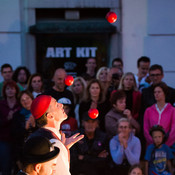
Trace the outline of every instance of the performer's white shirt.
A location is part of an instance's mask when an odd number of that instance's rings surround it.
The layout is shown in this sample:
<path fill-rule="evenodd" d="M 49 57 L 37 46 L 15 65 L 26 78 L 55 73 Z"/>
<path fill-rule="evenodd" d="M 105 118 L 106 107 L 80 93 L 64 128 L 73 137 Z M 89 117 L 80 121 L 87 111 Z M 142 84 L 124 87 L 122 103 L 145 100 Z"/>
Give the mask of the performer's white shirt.
<path fill-rule="evenodd" d="M 69 166 L 69 158 L 68 151 L 62 142 L 60 141 L 61 140 L 61 136 L 59 132 L 59 130 L 58 132 L 55 128 L 49 127 L 43 127 L 51 131 L 56 134 L 60 140 L 59 140 L 57 139 L 51 139 L 50 142 L 53 143 L 55 142 L 54 146 L 57 146 L 60 150 L 60 152 L 58 156 L 56 168 L 56 172 L 55 175 L 70 175 Z"/>

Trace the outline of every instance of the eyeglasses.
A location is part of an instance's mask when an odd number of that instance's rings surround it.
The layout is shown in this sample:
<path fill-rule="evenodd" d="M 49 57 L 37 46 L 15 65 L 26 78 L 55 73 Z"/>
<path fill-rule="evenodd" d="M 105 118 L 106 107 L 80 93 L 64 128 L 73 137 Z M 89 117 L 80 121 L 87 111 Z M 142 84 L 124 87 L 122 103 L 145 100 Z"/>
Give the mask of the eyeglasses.
<path fill-rule="evenodd" d="M 157 77 L 163 75 L 161 74 L 150 74 L 151 77 Z"/>
<path fill-rule="evenodd" d="M 119 126 L 120 129 L 126 129 L 130 127 L 127 126 Z"/>

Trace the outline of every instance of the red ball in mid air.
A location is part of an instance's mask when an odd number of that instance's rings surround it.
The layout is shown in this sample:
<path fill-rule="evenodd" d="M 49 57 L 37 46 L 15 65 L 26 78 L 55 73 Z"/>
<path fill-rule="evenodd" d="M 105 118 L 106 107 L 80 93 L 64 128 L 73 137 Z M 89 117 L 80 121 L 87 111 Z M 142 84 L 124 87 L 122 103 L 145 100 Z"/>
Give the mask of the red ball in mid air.
<path fill-rule="evenodd" d="M 112 12 L 108 12 L 106 16 L 106 18 L 109 23 L 114 23 L 117 19 L 117 17 L 116 13 Z"/>
<path fill-rule="evenodd" d="M 95 119 L 98 117 L 99 113 L 100 112 L 96 109 L 89 109 L 88 114 L 90 118 Z"/>
<path fill-rule="evenodd" d="M 69 75 L 67 75 L 65 79 L 65 83 L 67 86 L 71 86 L 73 84 L 74 80 L 73 76 Z"/>

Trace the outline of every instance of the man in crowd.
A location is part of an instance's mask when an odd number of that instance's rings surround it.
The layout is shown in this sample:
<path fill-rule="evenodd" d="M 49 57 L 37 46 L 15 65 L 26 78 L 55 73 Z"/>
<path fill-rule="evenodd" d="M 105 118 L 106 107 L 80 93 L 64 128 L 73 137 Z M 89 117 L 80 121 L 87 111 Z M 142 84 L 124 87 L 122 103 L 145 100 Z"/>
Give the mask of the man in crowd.
<path fill-rule="evenodd" d="M 57 157 L 58 157 L 60 151 L 58 147 L 54 147 L 52 143 L 46 138 L 41 136 L 37 136 L 37 137 L 30 138 L 25 144 L 24 146 L 23 153 L 23 159 L 22 161 L 23 165 L 23 169 L 18 172 L 17 175 L 45 175 L 43 174 L 51 175 L 54 173 L 57 161 Z"/>
<path fill-rule="evenodd" d="M 140 91 L 142 91 L 143 88 L 146 88 L 150 86 L 149 84 L 148 73 L 150 65 L 150 58 L 146 57 L 147 56 L 143 56 L 141 57 L 137 60 L 137 64 L 138 72 L 139 73 L 135 74 L 135 78 L 137 86 Z"/>
<path fill-rule="evenodd" d="M 123 73 L 123 62 L 121 58 L 116 58 L 114 59 L 113 59 L 112 63 L 112 67 L 116 67 L 119 68 Z"/>
<path fill-rule="evenodd" d="M 69 138 L 65 138 L 65 136 L 62 132 L 62 136 L 59 131 L 60 129 L 60 125 L 63 121 L 67 119 L 67 116 L 65 112 L 64 113 L 63 105 L 57 102 L 53 97 L 46 95 L 41 95 L 36 98 L 33 100 L 31 108 L 31 112 L 34 117 L 39 128 L 36 132 L 35 132 L 29 137 L 38 136 L 44 136 L 46 137 L 60 149 L 60 153 L 57 160 L 56 170 L 56 174 L 59 175 L 70 175 L 69 168 L 69 150 L 73 144 L 77 142 L 82 139 L 84 135 L 77 136 L 80 134 L 78 133 Z"/>

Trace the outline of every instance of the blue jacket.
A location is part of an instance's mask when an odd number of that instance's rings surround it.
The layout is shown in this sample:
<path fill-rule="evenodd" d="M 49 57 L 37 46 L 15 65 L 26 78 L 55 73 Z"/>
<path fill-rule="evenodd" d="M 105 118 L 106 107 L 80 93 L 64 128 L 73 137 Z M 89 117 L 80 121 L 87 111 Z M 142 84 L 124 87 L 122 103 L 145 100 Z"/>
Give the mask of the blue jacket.
<path fill-rule="evenodd" d="M 114 136 L 110 141 L 110 150 L 111 156 L 115 164 L 120 165 L 121 165 L 124 159 L 128 159 L 127 160 L 129 163 L 131 165 L 139 163 L 141 151 L 141 147 L 140 140 L 131 133 L 129 138 L 128 141 L 128 146 L 125 150 L 124 148 L 120 143 L 118 137 L 118 135 Z"/>

